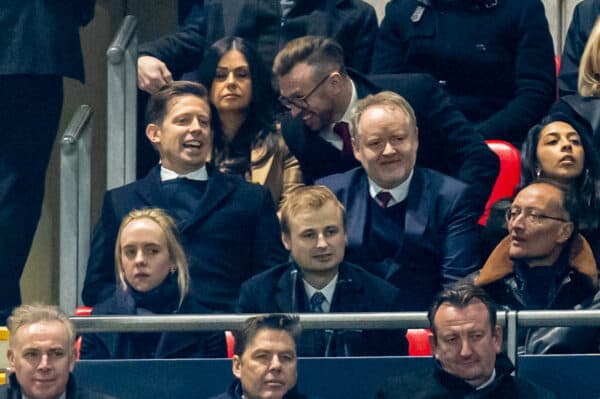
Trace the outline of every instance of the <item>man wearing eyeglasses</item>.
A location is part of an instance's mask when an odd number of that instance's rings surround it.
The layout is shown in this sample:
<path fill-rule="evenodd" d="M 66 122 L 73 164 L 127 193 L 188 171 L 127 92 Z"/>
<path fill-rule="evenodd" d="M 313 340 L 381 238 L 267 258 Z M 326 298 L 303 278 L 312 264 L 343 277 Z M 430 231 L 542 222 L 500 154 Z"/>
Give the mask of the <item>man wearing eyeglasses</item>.
<path fill-rule="evenodd" d="M 396 92 L 405 98 L 416 111 L 420 144 L 417 157 L 419 165 L 440 171 L 457 178 L 471 186 L 470 205 L 476 211 L 481 212 L 490 193 L 499 169 L 497 157 L 489 150 L 482 137 L 472 129 L 462 114 L 451 104 L 448 96 L 431 76 L 422 74 L 407 74 L 372 76 L 368 78 L 345 66 L 343 48 L 332 39 L 315 36 L 306 36 L 289 42 L 279 53 L 274 61 L 273 72 L 279 83 L 280 100 L 291 112 L 282 122 L 282 133 L 289 148 L 300 163 L 306 183 L 311 184 L 314 180 L 331 174 L 344 172 L 360 165 L 353 156 L 347 127 L 350 119 L 350 111 L 358 99 L 386 90 Z"/>
<path fill-rule="evenodd" d="M 596 264 L 590 247 L 583 237 L 577 234 L 578 210 L 574 192 L 567 191 L 552 180 L 541 180 L 523 188 L 518 194 L 506 214 L 509 235 L 496 247 L 475 279 L 475 283 L 485 289 L 498 304 L 512 310 L 579 309 L 588 305 L 597 291 L 598 279 Z M 577 340 L 569 339 L 565 329 L 545 328 L 532 331 L 523 330 L 519 342 L 527 353 L 570 353 L 577 344 Z"/>

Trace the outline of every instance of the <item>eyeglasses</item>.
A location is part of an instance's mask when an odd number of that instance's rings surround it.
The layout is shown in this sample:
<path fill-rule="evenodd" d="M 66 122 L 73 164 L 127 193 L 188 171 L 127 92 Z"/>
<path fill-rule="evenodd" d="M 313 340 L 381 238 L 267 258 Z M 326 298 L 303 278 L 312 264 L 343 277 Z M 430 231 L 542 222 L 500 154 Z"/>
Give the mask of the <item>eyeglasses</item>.
<path fill-rule="evenodd" d="M 514 221 L 519 215 L 523 214 L 526 221 L 531 224 L 541 224 L 543 220 L 547 219 L 554 220 L 562 222 L 568 222 L 570 221 L 563 218 L 545 215 L 540 213 L 536 209 L 527 208 L 523 210 L 517 207 L 512 207 L 508 209 L 507 208 L 505 216 L 507 222 Z"/>
<path fill-rule="evenodd" d="M 309 107 L 307 100 L 311 95 L 315 93 L 318 88 L 330 77 L 333 72 L 331 72 L 324 77 L 316 86 L 305 95 L 300 97 L 291 97 L 279 96 L 279 101 L 287 108 L 294 106 L 302 110 L 308 109 Z"/>

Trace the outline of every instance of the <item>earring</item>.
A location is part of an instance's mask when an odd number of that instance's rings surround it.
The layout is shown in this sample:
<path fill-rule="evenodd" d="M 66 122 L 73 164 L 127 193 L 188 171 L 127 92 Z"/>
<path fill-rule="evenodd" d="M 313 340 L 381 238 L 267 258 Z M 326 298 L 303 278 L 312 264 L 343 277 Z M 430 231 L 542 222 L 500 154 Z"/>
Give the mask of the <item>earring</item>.
<path fill-rule="evenodd" d="M 176 271 L 177 270 L 175 266 L 171 266 L 169 270 L 171 274 L 174 274 Z"/>
<path fill-rule="evenodd" d="M 541 169 L 539 166 L 535 168 L 535 173 L 537 178 L 540 178 L 541 176 Z"/>

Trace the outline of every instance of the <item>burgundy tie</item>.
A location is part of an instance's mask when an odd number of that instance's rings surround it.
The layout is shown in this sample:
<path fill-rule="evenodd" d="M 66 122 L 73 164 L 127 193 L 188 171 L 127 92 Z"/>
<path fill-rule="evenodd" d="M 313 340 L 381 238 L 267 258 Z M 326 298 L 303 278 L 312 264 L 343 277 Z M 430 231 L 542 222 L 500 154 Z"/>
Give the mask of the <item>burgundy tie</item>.
<path fill-rule="evenodd" d="M 334 125 L 333 131 L 341 138 L 343 145 L 342 151 L 348 154 L 352 154 L 352 147 L 351 140 L 348 123 L 346 122 L 339 122 Z"/>
<path fill-rule="evenodd" d="M 388 204 L 392 198 L 392 196 L 389 192 L 385 191 L 380 191 L 376 196 L 377 203 L 383 208 L 387 208 Z"/>

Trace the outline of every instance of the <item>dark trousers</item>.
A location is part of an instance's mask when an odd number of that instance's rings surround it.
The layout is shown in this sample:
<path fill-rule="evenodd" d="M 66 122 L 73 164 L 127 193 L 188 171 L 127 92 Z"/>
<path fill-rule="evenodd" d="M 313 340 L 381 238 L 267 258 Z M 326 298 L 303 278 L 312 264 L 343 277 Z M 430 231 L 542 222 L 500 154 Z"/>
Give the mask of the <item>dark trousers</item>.
<path fill-rule="evenodd" d="M 63 101 L 63 87 L 62 76 L 16 75 L 0 75 L 0 126 L 2 126 L 0 133 L 0 246 L 0 315 L 0 325 L 4 325 L 5 320 L 15 306 L 20 305 L 21 299 L 19 283 L 31 246 L 34 234 L 39 221 L 44 193 L 45 177 L 53 144 L 58 130 Z M 49 267 L 47 263 L 39 267 Z"/>

